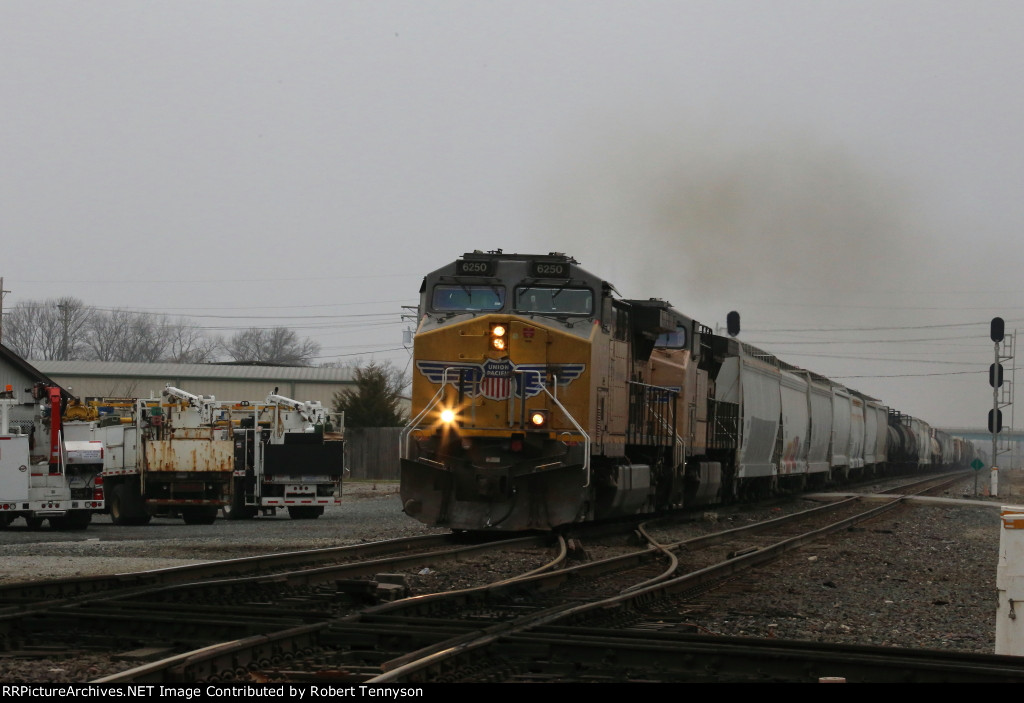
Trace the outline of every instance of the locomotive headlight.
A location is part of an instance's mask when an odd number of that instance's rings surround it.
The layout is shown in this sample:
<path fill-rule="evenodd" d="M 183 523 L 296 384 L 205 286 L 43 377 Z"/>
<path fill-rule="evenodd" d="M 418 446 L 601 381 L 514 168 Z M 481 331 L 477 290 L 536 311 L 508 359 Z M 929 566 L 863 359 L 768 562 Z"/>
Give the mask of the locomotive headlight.
<path fill-rule="evenodd" d="M 449 408 L 447 408 L 441 411 L 440 417 L 442 421 L 446 424 L 450 424 L 454 421 L 455 417 L 455 411 Z"/>
<path fill-rule="evenodd" d="M 503 351 L 506 349 L 506 342 L 507 328 L 502 324 L 495 324 L 491 326 L 491 345 L 494 350 Z"/>
<path fill-rule="evenodd" d="M 537 429 L 546 427 L 548 422 L 548 410 L 533 410 L 529 412 L 529 422 L 532 427 Z"/>

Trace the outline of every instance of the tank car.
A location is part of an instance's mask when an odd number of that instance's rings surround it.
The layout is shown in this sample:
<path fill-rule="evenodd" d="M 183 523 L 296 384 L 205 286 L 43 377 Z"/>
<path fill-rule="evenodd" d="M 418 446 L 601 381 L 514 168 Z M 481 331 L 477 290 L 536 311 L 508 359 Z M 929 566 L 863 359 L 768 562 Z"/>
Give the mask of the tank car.
<path fill-rule="evenodd" d="M 621 299 L 611 285 L 564 254 L 530 255 L 506 254 L 500 251 L 468 253 L 423 278 L 413 352 L 412 419 L 401 437 L 401 494 L 405 512 L 425 523 L 460 530 L 511 531 L 554 528 L 562 524 L 763 495 L 779 487 L 800 488 L 886 468 L 890 459 L 889 435 L 916 444 L 923 441 L 928 425 L 892 426 L 889 409 L 878 401 L 732 338 L 721 336 L 657 299 Z"/>

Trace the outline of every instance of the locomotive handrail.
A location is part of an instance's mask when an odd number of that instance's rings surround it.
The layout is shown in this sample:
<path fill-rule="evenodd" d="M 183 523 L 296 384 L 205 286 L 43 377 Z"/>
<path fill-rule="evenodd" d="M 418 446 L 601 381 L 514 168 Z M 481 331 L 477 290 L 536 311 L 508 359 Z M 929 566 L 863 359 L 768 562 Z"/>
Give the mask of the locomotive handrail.
<path fill-rule="evenodd" d="M 590 450 L 591 440 L 589 436 L 581 426 L 558 399 L 555 395 L 550 392 L 540 377 L 540 370 L 531 369 L 521 370 L 516 368 L 515 373 L 533 373 L 538 375 L 538 385 L 570 422 L 584 439 L 584 456 L 583 469 L 586 477 L 583 487 L 590 487 Z M 399 437 L 399 454 L 401 458 L 408 458 L 408 440 L 413 430 L 419 427 L 421 421 L 440 401 L 448 383 L 448 372 L 457 367 L 448 367 L 443 370 L 442 382 L 438 390 L 417 416 L 410 421 Z M 557 389 L 557 375 L 551 375 L 554 382 Z"/>
<path fill-rule="evenodd" d="M 673 453 L 673 458 L 677 466 L 685 453 L 685 441 L 671 425 L 660 412 L 652 408 L 650 412 L 657 420 L 663 429 L 671 433 L 675 438 L 677 443 Z M 654 386 L 651 387 L 659 388 Z"/>
<path fill-rule="evenodd" d="M 534 369 L 515 369 L 515 373 L 532 373 L 537 374 L 538 380 L 538 385 L 541 389 L 552 401 L 556 406 L 574 426 L 579 433 L 584 439 L 584 461 L 583 468 L 585 475 L 585 482 L 583 486 L 585 488 L 589 487 L 590 483 L 590 448 L 591 440 L 589 436 L 558 399 L 558 398 L 549 391 L 541 376 L 540 370 Z M 558 379 L 556 374 L 552 374 L 553 384 L 557 390 Z M 525 393 L 523 400 L 525 405 Z"/>
<path fill-rule="evenodd" d="M 673 462 L 676 467 L 685 459 L 685 439 L 679 435 L 674 426 L 653 406 L 652 402 L 645 393 L 645 402 L 651 415 L 655 418 L 662 429 L 670 433 L 675 439 L 676 443 L 673 449 Z M 674 401 L 678 401 L 679 390 L 664 386 L 659 386 L 636 381 L 628 381 L 626 385 L 660 391 L 672 397 Z"/>
<path fill-rule="evenodd" d="M 438 390 L 420 413 L 408 423 L 406 427 L 399 436 L 399 454 L 400 458 L 408 458 L 407 443 L 412 431 L 419 426 L 421 419 L 428 414 L 439 401 L 443 395 L 448 382 L 447 376 L 449 371 L 455 367 L 446 367 L 443 371 L 442 382 Z"/>

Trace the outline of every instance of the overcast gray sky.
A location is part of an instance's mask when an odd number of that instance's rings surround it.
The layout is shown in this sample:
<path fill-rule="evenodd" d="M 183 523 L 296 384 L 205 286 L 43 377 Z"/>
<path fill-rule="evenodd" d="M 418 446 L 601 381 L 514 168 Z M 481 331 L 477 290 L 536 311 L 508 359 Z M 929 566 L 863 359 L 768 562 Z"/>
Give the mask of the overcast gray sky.
<path fill-rule="evenodd" d="M 223 334 L 250 325 L 289 325 L 323 343 L 325 359 L 389 359 L 403 367 L 401 305 L 415 305 L 421 275 L 472 249 L 569 253 L 628 297 L 662 297 L 712 327 L 732 308 L 743 313 L 744 338 L 793 363 L 824 373 L 936 424 L 982 424 L 990 406 L 988 321 L 995 314 L 1022 328 L 1024 93 L 1020 89 L 1024 4 L 1010 1 L 697 1 L 475 2 L 44 1 L 0 0 L 0 226 L 6 307 L 28 299 L 74 294 L 90 304 L 186 315 Z"/>

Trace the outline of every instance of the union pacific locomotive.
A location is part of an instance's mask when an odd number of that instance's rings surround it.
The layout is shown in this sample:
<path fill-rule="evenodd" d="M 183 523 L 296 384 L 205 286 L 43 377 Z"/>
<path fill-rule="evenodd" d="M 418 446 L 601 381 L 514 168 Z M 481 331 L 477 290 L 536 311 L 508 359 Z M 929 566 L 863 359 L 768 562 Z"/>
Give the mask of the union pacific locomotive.
<path fill-rule="evenodd" d="M 425 523 L 460 530 L 520 531 L 692 505 L 729 501 L 766 494 L 781 487 L 798 489 L 890 468 L 919 469 L 932 464 L 962 464 L 969 460 L 970 444 L 932 431 L 926 423 L 891 410 L 880 402 L 729 337 L 720 336 L 657 299 L 621 300 L 612 285 L 587 271 L 565 254 L 531 255 L 506 254 L 499 251 L 469 253 L 426 276 L 420 292 L 419 326 L 414 339 L 412 418 L 401 439 L 401 493 L 405 512 Z"/>

